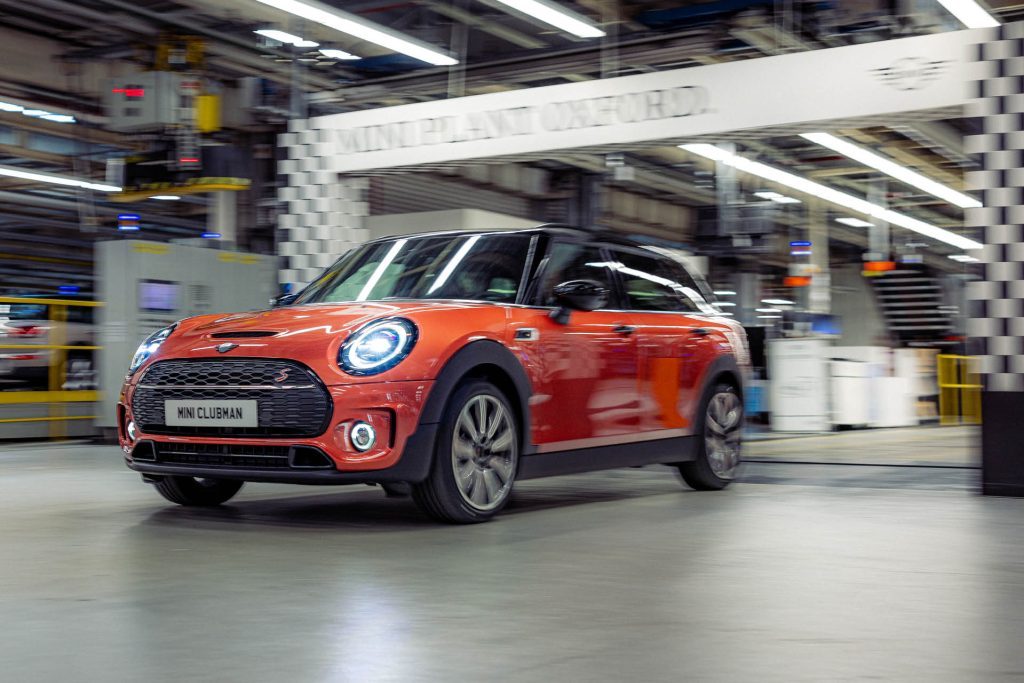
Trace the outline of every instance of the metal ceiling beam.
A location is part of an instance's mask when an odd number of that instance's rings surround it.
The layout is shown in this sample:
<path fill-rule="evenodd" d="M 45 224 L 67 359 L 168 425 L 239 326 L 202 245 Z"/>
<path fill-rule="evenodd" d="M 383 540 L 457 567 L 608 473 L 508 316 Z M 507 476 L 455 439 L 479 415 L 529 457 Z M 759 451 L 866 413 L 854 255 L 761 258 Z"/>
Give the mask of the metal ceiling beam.
<path fill-rule="evenodd" d="M 186 32 L 204 36 L 212 39 L 206 46 L 208 52 L 239 63 L 251 69 L 257 69 L 267 78 L 283 84 L 291 84 L 293 76 L 291 67 L 283 69 L 273 61 L 263 59 L 253 53 L 257 52 L 255 42 L 237 37 L 221 31 L 208 28 L 199 23 L 173 15 L 156 12 L 122 0 L 101 0 L 105 4 L 164 26 L 172 26 Z M 337 82 L 300 70 L 298 76 L 300 82 L 318 89 L 332 89 L 338 87 Z M 278 52 L 266 48 L 264 52 Z"/>
<path fill-rule="evenodd" d="M 539 49 L 549 46 L 546 42 L 506 26 L 500 23 L 462 9 L 457 6 L 436 0 L 417 0 L 434 12 L 482 31 L 522 48 L 529 49 Z"/>

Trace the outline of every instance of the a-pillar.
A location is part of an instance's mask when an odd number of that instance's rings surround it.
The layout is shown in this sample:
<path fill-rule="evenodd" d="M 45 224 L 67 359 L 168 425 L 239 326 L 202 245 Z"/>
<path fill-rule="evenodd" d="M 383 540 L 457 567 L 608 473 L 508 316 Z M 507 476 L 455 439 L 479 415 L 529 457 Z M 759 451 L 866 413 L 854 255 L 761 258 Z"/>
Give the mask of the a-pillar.
<path fill-rule="evenodd" d="M 976 155 L 980 169 L 966 173 L 968 188 L 976 192 L 984 207 L 966 210 L 966 225 L 977 228 L 985 245 L 980 254 L 984 280 L 970 284 L 971 312 L 967 330 L 980 360 L 982 376 L 982 490 L 985 494 L 1024 496 L 1024 441 L 1021 437 L 1024 412 L 1024 211 L 1024 134 L 1021 123 L 1024 113 L 1024 23 L 1018 22 L 987 30 L 985 42 L 976 46 L 974 57 L 976 69 L 973 94 L 976 100 L 968 106 L 967 116 L 979 117 L 983 131 L 964 140 L 968 152 Z"/>

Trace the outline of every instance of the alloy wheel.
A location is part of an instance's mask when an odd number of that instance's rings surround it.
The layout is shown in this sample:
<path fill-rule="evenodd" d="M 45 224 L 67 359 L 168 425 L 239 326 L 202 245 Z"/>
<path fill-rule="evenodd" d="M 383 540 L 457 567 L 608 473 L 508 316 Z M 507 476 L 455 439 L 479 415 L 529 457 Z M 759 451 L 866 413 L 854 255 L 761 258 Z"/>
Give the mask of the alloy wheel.
<path fill-rule="evenodd" d="M 452 441 L 452 462 L 457 486 L 462 497 L 471 506 L 482 511 L 492 510 L 501 504 L 508 495 L 512 486 L 518 452 L 517 438 L 512 418 L 499 400 L 486 394 L 478 394 L 470 399 L 463 407 L 455 424 Z"/>
<path fill-rule="evenodd" d="M 705 420 L 705 444 L 708 463 L 713 473 L 721 479 L 732 479 L 740 462 L 742 421 L 743 413 L 741 401 L 737 394 L 729 391 L 719 391 L 712 396 L 708 404 Z"/>

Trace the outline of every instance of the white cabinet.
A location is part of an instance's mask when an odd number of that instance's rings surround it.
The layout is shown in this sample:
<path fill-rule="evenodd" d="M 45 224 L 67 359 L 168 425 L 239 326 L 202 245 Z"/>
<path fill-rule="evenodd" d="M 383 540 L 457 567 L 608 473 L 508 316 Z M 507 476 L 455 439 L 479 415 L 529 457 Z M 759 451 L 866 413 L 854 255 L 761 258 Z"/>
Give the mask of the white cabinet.
<path fill-rule="evenodd" d="M 830 350 L 830 342 L 824 339 L 801 338 L 770 340 L 767 345 L 767 352 L 770 382 L 770 404 L 772 412 L 772 430 L 782 432 L 823 432 L 831 429 L 828 388 L 829 384 L 827 361 Z"/>

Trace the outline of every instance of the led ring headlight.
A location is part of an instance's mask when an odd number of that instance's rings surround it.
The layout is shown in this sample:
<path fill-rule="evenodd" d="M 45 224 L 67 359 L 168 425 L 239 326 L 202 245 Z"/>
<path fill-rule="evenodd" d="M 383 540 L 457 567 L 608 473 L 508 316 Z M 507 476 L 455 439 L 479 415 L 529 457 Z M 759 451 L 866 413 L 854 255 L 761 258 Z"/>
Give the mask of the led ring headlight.
<path fill-rule="evenodd" d="M 129 367 L 128 374 L 132 374 L 156 352 L 160 346 L 173 332 L 177 326 L 177 322 L 176 323 L 157 331 L 145 339 L 137 349 L 132 359 Z"/>
<path fill-rule="evenodd" d="M 374 375 L 385 371 L 397 365 L 410 353 L 418 337 L 418 330 L 412 322 L 403 318 L 387 318 L 367 324 L 354 333 L 342 344 L 338 357 L 339 366 L 347 373 L 354 375 Z"/>

